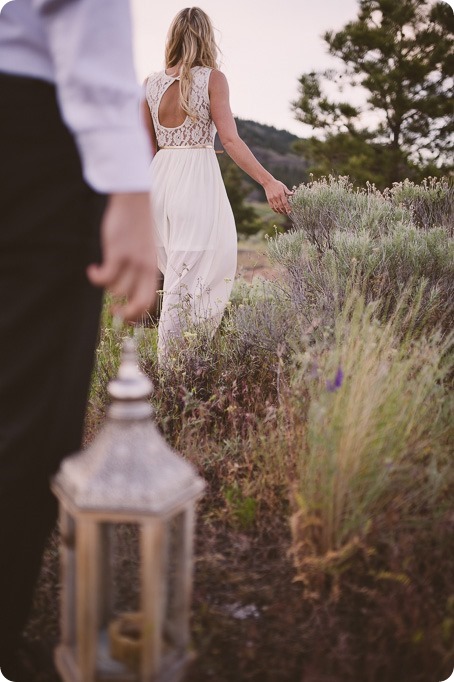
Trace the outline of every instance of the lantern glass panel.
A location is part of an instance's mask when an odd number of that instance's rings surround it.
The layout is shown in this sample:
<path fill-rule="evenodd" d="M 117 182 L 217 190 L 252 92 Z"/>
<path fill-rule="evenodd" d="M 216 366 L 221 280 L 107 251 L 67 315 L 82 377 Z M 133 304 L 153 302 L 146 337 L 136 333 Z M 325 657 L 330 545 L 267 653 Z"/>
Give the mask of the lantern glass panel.
<path fill-rule="evenodd" d="M 111 539 L 110 552 L 110 565 L 112 573 L 111 580 L 113 589 L 112 612 L 117 615 L 123 612 L 136 612 L 140 610 L 140 525 L 122 523 L 120 524 L 106 524 Z"/>
<path fill-rule="evenodd" d="M 183 655 L 189 644 L 189 626 L 192 574 L 192 544 L 193 522 L 193 505 L 188 507 L 174 517 L 168 524 L 167 563 L 167 596 L 165 612 L 164 633 L 177 655 Z"/>
<path fill-rule="evenodd" d="M 136 674 L 140 672 L 141 654 L 141 639 L 142 635 L 140 597 L 140 553 L 139 549 L 140 525 L 131 523 L 102 523 L 100 527 L 101 551 L 99 557 L 99 595 L 98 646 L 97 669 L 101 672 L 120 673 L 124 674 L 125 670 Z M 136 679 L 135 674 L 131 679 Z"/>

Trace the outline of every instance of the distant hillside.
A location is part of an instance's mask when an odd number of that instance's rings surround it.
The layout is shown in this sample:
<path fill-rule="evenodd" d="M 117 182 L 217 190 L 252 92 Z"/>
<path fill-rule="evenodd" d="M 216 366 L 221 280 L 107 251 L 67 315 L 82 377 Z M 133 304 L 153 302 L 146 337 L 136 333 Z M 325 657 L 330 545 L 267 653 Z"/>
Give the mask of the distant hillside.
<path fill-rule="evenodd" d="M 299 184 L 307 179 L 307 164 L 304 158 L 292 151 L 292 144 L 300 138 L 285 130 L 280 130 L 274 127 L 247 120 L 237 118 L 236 121 L 239 133 L 241 137 L 251 149 L 254 154 L 270 173 L 290 187 Z M 244 182 L 251 188 L 248 197 L 249 201 L 264 201 L 265 199 L 262 188 L 243 173 Z M 218 139 L 215 147 L 222 149 Z"/>

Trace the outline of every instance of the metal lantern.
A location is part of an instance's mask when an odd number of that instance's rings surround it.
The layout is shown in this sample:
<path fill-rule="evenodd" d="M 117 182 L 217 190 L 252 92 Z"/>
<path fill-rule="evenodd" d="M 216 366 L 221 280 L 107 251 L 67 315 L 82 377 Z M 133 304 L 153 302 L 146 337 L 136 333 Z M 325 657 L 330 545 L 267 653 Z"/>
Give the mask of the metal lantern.
<path fill-rule="evenodd" d="M 172 682 L 180 680 L 189 657 L 189 631 L 195 503 L 203 491 L 204 483 L 191 465 L 170 449 L 158 432 L 151 417 L 152 410 L 147 399 L 152 389 L 151 381 L 138 369 L 134 340 L 125 339 L 118 378 L 109 384 L 109 393 L 113 399 L 106 422 L 92 444 L 82 452 L 65 459 L 51 486 L 60 504 L 62 584 L 61 591 L 61 642 L 55 652 L 56 665 L 64 682 Z M 123 533 L 130 534 L 137 549 L 135 604 L 124 606 L 118 596 L 118 584 L 130 577 L 121 564 L 131 558 L 125 551 L 118 562 L 118 547 Z"/>

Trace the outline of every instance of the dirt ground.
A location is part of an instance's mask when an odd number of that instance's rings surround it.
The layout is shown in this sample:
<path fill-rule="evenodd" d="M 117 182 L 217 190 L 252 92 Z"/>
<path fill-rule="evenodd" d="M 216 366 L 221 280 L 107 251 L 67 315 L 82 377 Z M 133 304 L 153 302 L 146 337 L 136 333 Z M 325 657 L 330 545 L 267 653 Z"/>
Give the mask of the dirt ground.
<path fill-rule="evenodd" d="M 184 678 L 186 682 L 302 682 L 304 610 L 301 587 L 292 582 L 294 574 L 287 556 L 288 542 L 288 527 L 277 524 L 264 535 L 228 528 L 213 522 L 202 512 L 199 516 L 196 537 L 194 584 L 191 625 L 193 659 Z M 55 533 L 47 551 L 28 631 L 29 638 L 55 643 L 59 637 L 58 614 L 59 585 L 58 572 L 58 537 Z M 58 682 L 58 678 L 45 666 L 36 672 L 36 682 Z"/>
<path fill-rule="evenodd" d="M 287 528 L 263 536 L 233 531 L 221 531 L 202 522 L 198 535 L 193 606 L 193 639 L 196 657 L 189 670 L 186 682 L 247 682 L 302 682 L 303 637 L 304 613 L 301 586 L 292 582 L 294 574 L 287 556 Z"/>
<path fill-rule="evenodd" d="M 245 281 L 250 282 L 257 276 L 267 279 L 273 278 L 275 272 L 266 254 L 266 243 L 240 242 L 238 246 L 238 257 L 237 276 L 242 277 Z"/>

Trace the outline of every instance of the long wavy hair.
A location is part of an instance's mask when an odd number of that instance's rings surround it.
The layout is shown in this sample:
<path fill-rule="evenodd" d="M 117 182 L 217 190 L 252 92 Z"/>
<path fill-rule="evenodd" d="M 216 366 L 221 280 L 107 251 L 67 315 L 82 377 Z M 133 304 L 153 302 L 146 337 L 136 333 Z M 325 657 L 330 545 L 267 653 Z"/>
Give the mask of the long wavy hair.
<path fill-rule="evenodd" d="M 180 64 L 179 99 L 180 105 L 185 112 L 193 119 L 197 118 L 197 114 L 190 108 L 190 93 L 192 81 L 191 67 L 200 66 L 212 68 L 218 68 L 217 60 L 219 51 L 215 40 L 213 26 L 210 19 L 206 13 L 198 7 L 181 9 L 172 22 L 167 37 L 165 53 L 165 67 L 168 69 Z"/>

